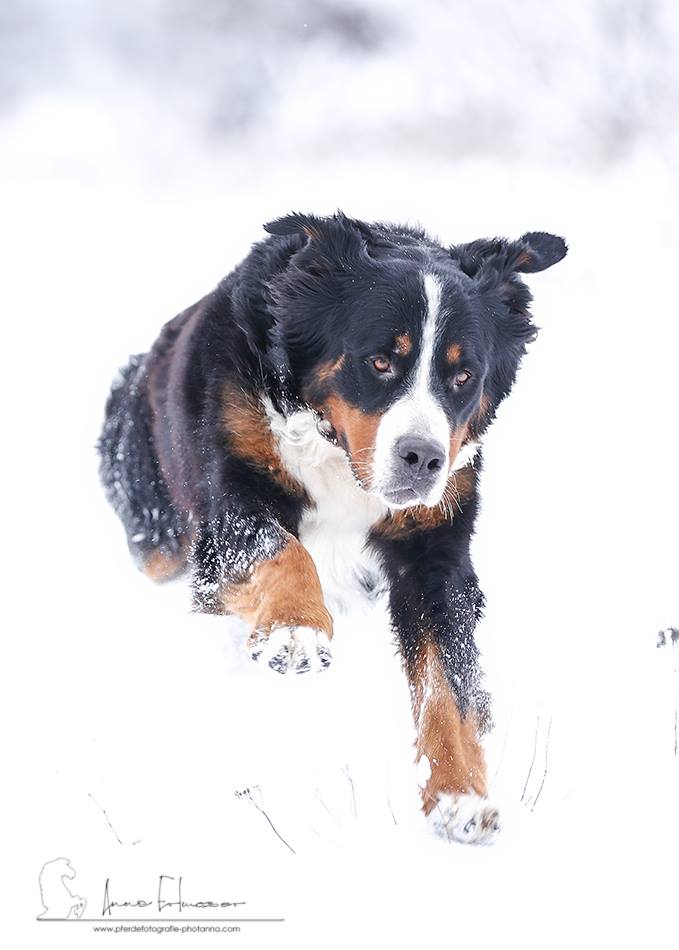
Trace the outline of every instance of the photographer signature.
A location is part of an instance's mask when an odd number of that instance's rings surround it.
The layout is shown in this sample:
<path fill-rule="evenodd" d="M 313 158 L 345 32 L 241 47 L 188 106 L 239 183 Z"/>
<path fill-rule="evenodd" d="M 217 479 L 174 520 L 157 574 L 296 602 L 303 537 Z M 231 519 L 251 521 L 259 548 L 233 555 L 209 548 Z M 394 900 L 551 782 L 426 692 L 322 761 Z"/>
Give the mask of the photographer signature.
<path fill-rule="evenodd" d="M 119 900 L 113 899 L 110 878 L 106 879 L 103 898 L 102 916 L 112 916 L 115 909 L 146 909 L 153 908 L 159 913 L 171 910 L 180 913 L 187 909 L 196 910 L 234 908 L 244 906 L 247 901 L 232 901 L 208 899 L 185 900 L 183 892 L 183 876 L 176 877 L 161 874 L 158 879 L 157 890 L 154 896 L 147 898 L 142 898 Z"/>

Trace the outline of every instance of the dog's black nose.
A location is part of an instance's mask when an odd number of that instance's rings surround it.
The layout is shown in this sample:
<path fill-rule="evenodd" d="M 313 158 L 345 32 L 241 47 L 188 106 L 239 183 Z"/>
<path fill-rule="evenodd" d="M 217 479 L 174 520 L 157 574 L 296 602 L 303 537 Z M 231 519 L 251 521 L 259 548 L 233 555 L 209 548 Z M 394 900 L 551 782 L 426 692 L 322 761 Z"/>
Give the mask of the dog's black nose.
<path fill-rule="evenodd" d="M 399 440 L 396 447 L 398 455 L 402 461 L 402 471 L 414 480 L 429 478 L 433 477 L 443 467 L 445 458 L 445 450 L 440 443 L 426 440 L 418 437 L 406 437 Z"/>

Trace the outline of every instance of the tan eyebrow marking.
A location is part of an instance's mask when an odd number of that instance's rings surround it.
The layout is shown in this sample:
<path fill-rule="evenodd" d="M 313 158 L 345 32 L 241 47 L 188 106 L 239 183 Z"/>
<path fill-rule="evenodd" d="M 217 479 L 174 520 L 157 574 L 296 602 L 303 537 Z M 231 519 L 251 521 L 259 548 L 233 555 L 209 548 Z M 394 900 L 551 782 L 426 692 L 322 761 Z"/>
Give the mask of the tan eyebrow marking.
<path fill-rule="evenodd" d="M 462 351 L 461 347 L 459 343 L 453 343 L 448 346 L 446 353 L 446 358 L 448 362 L 452 364 L 457 362 L 460 360 Z"/>
<path fill-rule="evenodd" d="M 395 339 L 397 353 L 402 356 L 408 355 L 412 349 L 412 342 L 409 333 L 402 333 L 397 335 Z"/>

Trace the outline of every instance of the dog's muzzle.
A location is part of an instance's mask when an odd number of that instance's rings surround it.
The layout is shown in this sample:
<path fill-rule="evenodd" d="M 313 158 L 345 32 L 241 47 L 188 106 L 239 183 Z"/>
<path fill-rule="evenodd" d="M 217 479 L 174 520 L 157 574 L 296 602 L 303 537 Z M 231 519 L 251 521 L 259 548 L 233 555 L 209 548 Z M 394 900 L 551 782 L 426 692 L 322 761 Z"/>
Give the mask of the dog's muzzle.
<path fill-rule="evenodd" d="M 407 436 L 398 440 L 393 449 L 390 470 L 389 485 L 385 487 L 381 493 L 388 505 L 405 506 L 422 503 L 427 505 L 433 494 L 439 495 L 442 473 L 446 463 L 446 451 L 443 445 L 437 441 L 416 436 Z"/>

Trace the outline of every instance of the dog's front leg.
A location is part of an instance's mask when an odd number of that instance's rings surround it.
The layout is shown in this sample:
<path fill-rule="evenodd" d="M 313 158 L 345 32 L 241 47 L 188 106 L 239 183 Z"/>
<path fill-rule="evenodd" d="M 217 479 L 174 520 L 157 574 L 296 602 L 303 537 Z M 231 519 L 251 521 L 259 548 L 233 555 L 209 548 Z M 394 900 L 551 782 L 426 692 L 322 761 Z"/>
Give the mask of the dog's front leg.
<path fill-rule="evenodd" d="M 291 671 L 298 673 L 328 668 L 331 657 L 329 645 L 333 630 L 332 619 L 325 606 L 319 578 L 312 558 L 297 538 L 269 516 L 256 512 L 233 512 L 200 527 L 192 555 L 194 574 L 194 592 L 196 607 L 208 612 L 237 614 L 250 626 L 250 633 L 247 644 L 252 658 L 280 673 Z"/>
<path fill-rule="evenodd" d="M 445 837 L 463 842 L 486 843 L 492 841 L 500 827 L 498 810 L 488 802 L 485 760 L 480 741 L 481 724 L 483 713 L 471 706 L 462 705 L 448 669 L 452 655 L 465 648 L 453 638 L 441 638 L 424 632 L 407 668 L 417 735 L 416 742 L 416 759 L 420 773 L 423 810 L 434 830 Z"/>
<path fill-rule="evenodd" d="M 479 736 L 489 721 L 488 697 L 482 688 L 474 630 L 483 600 L 463 542 L 453 547 L 451 529 L 441 528 L 432 538 L 420 537 L 390 544 L 387 559 L 391 583 L 390 604 L 393 624 L 398 635 L 405 669 L 409 681 L 416 732 L 416 760 L 420 777 L 424 813 L 436 831 L 444 837 L 465 842 L 489 843 L 500 828 L 498 810 L 487 802 L 486 766 Z"/>

